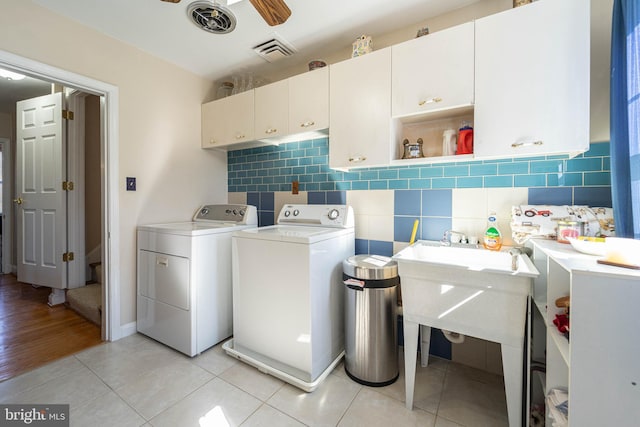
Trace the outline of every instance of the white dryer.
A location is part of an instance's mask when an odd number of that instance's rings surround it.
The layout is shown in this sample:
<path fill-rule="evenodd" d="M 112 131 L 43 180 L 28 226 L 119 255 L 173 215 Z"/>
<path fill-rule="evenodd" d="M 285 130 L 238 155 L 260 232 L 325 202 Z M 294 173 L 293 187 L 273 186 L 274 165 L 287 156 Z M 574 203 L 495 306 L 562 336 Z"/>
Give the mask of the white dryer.
<path fill-rule="evenodd" d="M 338 363 L 344 354 L 344 286 L 342 282 L 342 261 L 355 253 L 354 213 L 351 207 L 344 205 L 285 205 L 280 212 L 276 225 L 238 231 L 233 234 L 233 271 L 234 337 L 222 346 L 227 353 L 306 391 L 313 391 Z"/>
<path fill-rule="evenodd" d="M 194 356 L 232 335 L 232 311 L 231 238 L 233 231 L 257 227 L 257 212 L 253 205 L 204 205 L 197 210 L 192 221 L 138 226 L 137 235 L 137 331 L 190 356 Z"/>

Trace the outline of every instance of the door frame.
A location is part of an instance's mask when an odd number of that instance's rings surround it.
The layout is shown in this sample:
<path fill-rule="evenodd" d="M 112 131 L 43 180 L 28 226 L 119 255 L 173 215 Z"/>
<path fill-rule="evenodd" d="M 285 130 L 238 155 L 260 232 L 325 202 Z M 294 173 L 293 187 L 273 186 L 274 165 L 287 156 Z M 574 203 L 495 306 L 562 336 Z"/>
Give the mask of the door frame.
<path fill-rule="evenodd" d="M 55 83 L 99 96 L 101 103 L 100 113 L 101 155 L 101 189 L 103 205 L 102 214 L 102 261 L 104 280 L 103 285 L 102 340 L 114 341 L 124 336 L 120 320 L 120 236 L 119 223 L 118 162 L 119 142 L 118 138 L 119 120 L 118 110 L 119 90 L 116 86 L 19 56 L 0 49 L 0 67 Z"/>
<path fill-rule="evenodd" d="M 2 216 L 1 220 L 3 221 L 2 228 L 2 256 L 1 274 L 6 274 L 12 272 L 11 256 L 12 252 L 12 234 L 7 232 L 13 228 L 6 225 L 11 224 L 13 205 L 12 201 L 13 175 L 13 171 L 11 165 L 11 139 L 0 137 L 0 142 L 2 154 L 2 186 Z"/>

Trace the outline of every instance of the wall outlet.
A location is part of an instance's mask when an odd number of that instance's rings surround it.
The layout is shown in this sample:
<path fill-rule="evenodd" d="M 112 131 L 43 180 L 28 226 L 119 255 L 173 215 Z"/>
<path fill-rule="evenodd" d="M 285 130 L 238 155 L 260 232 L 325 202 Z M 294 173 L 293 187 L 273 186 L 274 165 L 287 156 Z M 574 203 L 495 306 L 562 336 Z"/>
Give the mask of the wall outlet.
<path fill-rule="evenodd" d="M 126 191 L 136 191 L 136 178 L 134 177 L 127 177 L 126 180 Z"/>
<path fill-rule="evenodd" d="M 299 182 L 297 181 L 292 181 L 292 194 L 298 194 L 299 192 Z"/>

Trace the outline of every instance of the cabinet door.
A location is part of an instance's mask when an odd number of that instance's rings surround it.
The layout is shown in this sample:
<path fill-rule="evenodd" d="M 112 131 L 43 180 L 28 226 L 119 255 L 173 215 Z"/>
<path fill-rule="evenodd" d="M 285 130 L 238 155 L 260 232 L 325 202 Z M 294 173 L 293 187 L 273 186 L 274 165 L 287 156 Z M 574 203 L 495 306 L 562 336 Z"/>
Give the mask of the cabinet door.
<path fill-rule="evenodd" d="M 589 143 L 589 119 L 590 29 L 589 2 L 582 0 L 565 0 L 561 1 L 542 0 L 481 19 L 475 22 L 476 39 L 475 60 L 475 128 L 474 142 L 476 155 L 480 157 L 498 157 L 586 151 Z"/>
<path fill-rule="evenodd" d="M 255 89 L 255 134 L 257 139 L 273 138 L 289 134 L 288 116 L 289 110 L 289 102 L 288 98 L 289 90 L 288 80 L 286 79 L 264 86 Z"/>
<path fill-rule="evenodd" d="M 392 47 L 392 116 L 399 117 L 473 104 L 474 95 L 474 23 L 470 22 L 396 45 Z"/>
<path fill-rule="evenodd" d="M 338 169 L 386 165 L 390 163 L 393 138 L 391 132 L 391 48 L 387 48 L 335 64 L 330 66 L 330 120 L 329 159 L 330 167 Z"/>
<path fill-rule="evenodd" d="M 235 144 L 254 140 L 254 91 L 251 90 L 223 99 L 228 101 L 224 112 L 220 117 L 226 124 L 226 138 L 227 144 Z"/>
<path fill-rule="evenodd" d="M 225 140 L 224 127 L 220 125 L 221 114 L 223 111 L 223 99 L 204 103 L 201 107 L 201 148 L 209 148 L 216 147 L 217 144 L 221 144 Z"/>
<path fill-rule="evenodd" d="M 329 68 L 325 67 L 289 78 L 289 125 L 291 134 L 310 131 L 325 129 L 329 128 Z"/>
<path fill-rule="evenodd" d="M 254 140 L 254 92 L 252 90 L 235 95 L 207 103 L 202 105 L 202 148 L 228 148 L 234 145 L 243 143 Z"/>

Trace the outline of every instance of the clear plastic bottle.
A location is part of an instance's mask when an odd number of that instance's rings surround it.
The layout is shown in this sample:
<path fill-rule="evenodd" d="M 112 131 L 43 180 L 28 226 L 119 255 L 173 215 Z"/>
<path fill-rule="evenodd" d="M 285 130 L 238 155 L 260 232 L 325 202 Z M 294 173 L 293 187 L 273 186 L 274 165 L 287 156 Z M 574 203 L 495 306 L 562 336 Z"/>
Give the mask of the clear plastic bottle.
<path fill-rule="evenodd" d="M 502 244 L 502 236 L 500 231 L 497 226 L 497 220 L 496 213 L 493 212 L 489 215 L 488 220 L 487 228 L 483 237 L 483 245 L 485 249 L 497 251 L 501 250 Z"/>

